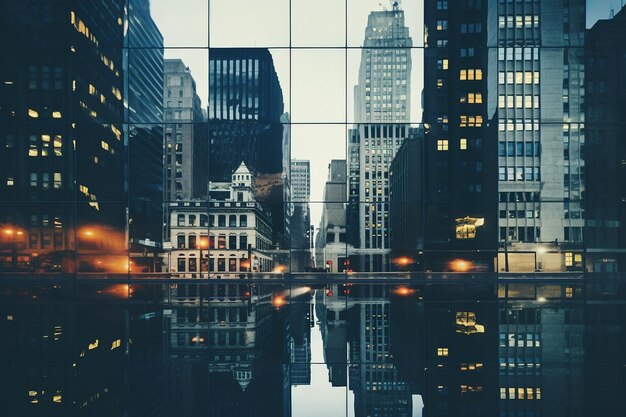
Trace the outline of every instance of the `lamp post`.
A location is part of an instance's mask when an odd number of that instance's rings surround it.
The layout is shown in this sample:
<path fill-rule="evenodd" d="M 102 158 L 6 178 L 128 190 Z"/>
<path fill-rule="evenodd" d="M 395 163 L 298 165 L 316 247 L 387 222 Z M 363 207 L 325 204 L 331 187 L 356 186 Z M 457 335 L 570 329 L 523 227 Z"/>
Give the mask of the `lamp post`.
<path fill-rule="evenodd" d="M 203 249 L 208 249 L 208 237 L 203 237 L 201 236 L 197 244 L 197 248 L 198 247 L 200 251 L 199 266 L 199 274 L 200 278 L 202 278 L 202 274 L 203 256 Z"/>
<path fill-rule="evenodd" d="M 11 249 L 12 253 L 11 266 L 11 270 L 16 271 L 17 269 L 18 259 L 17 240 L 17 236 L 23 236 L 23 231 L 15 229 L 10 228 L 6 228 L 8 229 L 4 229 L 4 234 L 5 234 L 11 237 Z"/>

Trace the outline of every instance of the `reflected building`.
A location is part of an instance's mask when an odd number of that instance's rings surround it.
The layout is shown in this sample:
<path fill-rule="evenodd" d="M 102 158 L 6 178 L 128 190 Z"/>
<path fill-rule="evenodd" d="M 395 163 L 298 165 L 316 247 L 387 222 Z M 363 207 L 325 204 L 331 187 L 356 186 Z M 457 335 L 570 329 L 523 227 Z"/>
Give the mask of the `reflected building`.
<path fill-rule="evenodd" d="M 272 300 L 277 295 L 270 286 L 234 283 L 230 284 L 180 284 L 170 291 L 171 315 L 167 317 L 166 344 L 168 355 L 172 415 L 184 416 L 207 413 L 212 416 L 251 415 L 287 415 L 282 404 L 289 403 L 289 369 L 285 363 L 287 353 L 284 317 L 273 307 Z"/>
<path fill-rule="evenodd" d="M 3 203 L 0 209 L 0 223 L 2 231 L 0 268 L 4 270 L 58 271 L 95 270 L 95 257 L 105 250 L 108 254 L 124 252 L 125 242 L 127 192 L 124 173 L 125 150 L 122 124 L 124 120 L 124 58 L 122 49 L 124 42 L 125 1 L 117 0 L 57 4 L 53 6 L 38 0 L 5 3 L 3 8 L 4 22 L 1 31 L 2 37 L 8 46 L 7 59 L 1 69 L 0 117 L 3 127 L 0 149 L 0 197 Z M 87 227 L 96 226 L 100 233 L 85 235 Z"/>
<path fill-rule="evenodd" d="M 348 230 L 348 240 L 354 247 L 350 254 L 351 269 L 362 271 L 387 271 L 389 267 L 389 170 L 391 162 L 401 144 L 413 132 L 408 124 L 410 117 L 410 96 L 411 54 L 412 40 L 405 22 L 404 11 L 400 9 L 398 2 L 394 2 L 391 10 L 374 11 L 370 13 L 365 33 L 357 84 L 354 88 L 354 120 L 356 124 L 348 133 Z"/>
<path fill-rule="evenodd" d="M 318 290 L 315 294 L 315 310 L 322 339 L 323 347 L 323 357 L 328 370 L 328 381 L 334 387 L 346 387 L 348 382 L 347 369 L 347 312 L 346 295 L 343 291 L 339 293 L 339 286 L 335 285 L 331 285 L 324 290 Z"/>
<path fill-rule="evenodd" d="M 424 416 L 459 416 L 498 415 L 498 400 L 495 394 L 497 390 L 497 371 L 494 365 L 498 358 L 497 343 L 497 310 L 492 286 L 474 287 L 470 290 L 461 285 L 434 285 L 423 295 L 427 301 L 424 306 L 425 340 L 424 345 L 426 374 L 423 397 L 424 401 Z"/>
<path fill-rule="evenodd" d="M 430 220 L 426 229 L 425 249 L 432 262 L 426 269 L 446 270 L 451 259 L 462 257 L 475 263 L 482 270 L 495 270 L 517 272 L 582 270 L 582 256 L 584 173 L 584 124 L 583 97 L 585 0 L 564 3 L 554 0 L 516 4 L 492 0 L 472 1 L 461 7 L 448 7 L 449 3 L 429 0 L 424 8 L 426 29 L 424 111 L 423 122 L 430 127 L 425 147 L 426 171 L 435 174 L 429 176 L 425 190 L 428 206 L 425 213 Z"/>
<path fill-rule="evenodd" d="M 583 313 L 582 287 L 569 285 L 499 284 L 499 392 L 500 416 L 535 416 L 539 415 L 562 416 L 584 416 L 584 368 L 585 352 L 584 341 L 585 325 Z"/>
<path fill-rule="evenodd" d="M 624 68 L 626 68 L 626 30 L 626 9 L 623 9 L 611 19 L 599 21 L 587 31 L 586 46 L 586 130 L 587 134 L 586 149 L 587 168 L 586 173 L 586 224 L 587 270 L 597 272 L 621 272 L 624 268 L 626 246 L 624 228 L 626 224 L 626 184 L 623 180 L 625 175 L 626 146 L 623 139 L 626 135 L 624 98 L 626 94 L 626 79 Z"/>
<path fill-rule="evenodd" d="M 393 287 L 378 285 L 348 286 L 348 341 L 350 349 L 349 354 L 349 389 L 354 392 L 354 415 L 358 417 L 375 415 L 382 416 L 405 416 L 409 417 L 413 415 L 413 406 L 412 395 L 417 393 L 416 374 L 410 382 L 402 378 L 396 364 L 394 353 L 403 354 L 403 349 L 408 349 L 417 355 L 417 344 L 410 346 L 406 344 L 401 331 L 393 332 L 397 339 L 392 339 L 392 324 L 395 319 L 392 315 L 392 303 L 389 292 Z M 420 363 L 420 358 L 416 355 L 412 356 L 414 363 Z M 418 330 L 417 325 L 410 330 Z M 403 310 L 393 310 L 398 313 Z M 407 369 L 412 363 L 407 363 Z M 395 344 L 396 350 L 391 349 Z M 406 354 L 402 359 L 407 359 Z"/>

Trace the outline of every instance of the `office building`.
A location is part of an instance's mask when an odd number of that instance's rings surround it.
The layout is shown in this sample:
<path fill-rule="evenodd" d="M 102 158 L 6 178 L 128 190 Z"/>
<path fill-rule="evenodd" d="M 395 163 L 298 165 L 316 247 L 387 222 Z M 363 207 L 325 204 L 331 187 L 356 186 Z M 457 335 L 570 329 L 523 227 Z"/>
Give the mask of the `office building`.
<path fill-rule="evenodd" d="M 181 59 L 165 59 L 163 95 L 164 106 L 165 140 L 165 201 L 183 201 L 198 198 L 206 198 L 208 177 L 207 160 L 208 156 L 207 127 L 204 119 L 201 102 L 196 90 L 196 83 L 189 69 Z"/>
<path fill-rule="evenodd" d="M 411 137 L 404 141 L 398 150 L 391 164 L 389 176 L 390 201 L 389 216 L 389 226 L 392 270 L 419 270 L 421 266 L 421 260 L 423 253 L 424 204 L 423 197 L 423 185 L 425 181 L 423 158 L 424 135 L 421 131 L 416 137 Z"/>
<path fill-rule="evenodd" d="M 354 89 L 355 104 L 354 108 L 356 124 L 348 133 L 348 242 L 354 246 L 349 255 L 352 269 L 360 271 L 385 271 L 389 269 L 389 227 L 388 222 L 389 200 L 389 168 L 392 160 L 401 144 L 411 133 L 411 128 L 408 124 L 410 112 L 411 39 L 404 20 L 404 11 L 400 10 L 398 2 L 394 2 L 391 10 L 375 11 L 370 13 L 365 33 L 364 47 L 362 51 L 358 82 Z"/>
<path fill-rule="evenodd" d="M 409 35 L 409 30 L 405 23 L 404 11 L 400 9 L 398 2 L 394 2 L 391 10 L 373 11 L 369 14 L 361 56 L 358 78 L 358 83 L 354 88 L 354 122 L 359 123 L 401 123 L 408 122 L 410 118 L 410 101 L 411 87 L 410 78 L 412 65 L 411 56 L 412 39 Z"/>
<path fill-rule="evenodd" d="M 291 169 L 290 174 L 292 202 L 310 202 L 311 184 L 310 160 L 305 160 L 291 159 Z"/>
<path fill-rule="evenodd" d="M 328 169 L 328 178 L 324 188 L 324 199 L 321 217 L 315 244 L 316 251 L 315 262 L 317 268 L 324 268 L 329 272 L 341 272 L 350 269 L 348 258 L 348 249 L 353 250 L 347 239 L 346 186 L 346 160 L 331 160 Z"/>
<path fill-rule="evenodd" d="M 283 168 L 283 125 L 281 120 L 284 110 L 282 89 L 269 50 L 253 48 L 211 48 L 209 52 L 209 117 L 210 144 L 209 175 L 211 181 L 223 181 L 228 179 L 231 172 L 237 168 L 242 160 L 255 174 L 280 174 L 287 171 L 289 166 Z"/>
<path fill-rule="evenodd" d="M 124 171 L 125 151 L 123 132 L 124 112 L 124 81 L 122 48 L 124 44 L 124 1 L 117 0 L 65 3 L 52 6 L 35 0 L 4 3 L 1 34 L 7 48 L 7 58 L 1 68 L 0 119 L 3 125 L 0 149 L 0 224 L 3 231 L 0 245 L 2 270 L 64 272 L 104 270 L 124 272 L 122 253 L 126 248 L 125 238 L 127 194 Z M 96 265 L 95 258 L 104 252 L 110 257 Z M 113 260 L 115 254 L 120 254 L 120 258 Z"/>
<path fill-rule="evenodd" d="M 468 259 L 476 269 L 506 271 L 554 271 L 582 269 L 582 207 L 584 163 L 581 147 L 584 142 L 583 86 L 584 66 L 583 60 L 585 5 L 583 0 L 567 2 L 545 0 L 540 2 L 469 1 L 457 7 L 448 7 L 449 2 L 432 0 L 425 3 L 425 23 L 428 33 L 425 52 L 424 124 L 429 126 L 425 147 L 426 170 L 430 175 L 425 188 L 427 224 L 425 242 L 425 256 L 432 269 L 455 269 L 449 262 L 456 258 Z"/>
<path fill-rule="evenodd" d="M 587 270 L 597 272 L 621 272 L 624 268 L 626 245 L 624 229 L 626 222 L 626 184 L 623 180 L 626 173 L 626 144 L 623 139 L 626 135 L 626 127 L 623 122 L 626 118 L 626 45 L 626 9 L 623 9 L 610 20 L 600 20 L 587 32 L 586 45 L 586 90 L 585 94 L 586 114 L 586 178 L 586 232 L 585 236 Z"/>
<path fill-rule="evenodd" d="M 127 41 L 128 49 L 124 49 L 125 67 L 125 95 L 128 99 L 128 105 L 125 109 L 128 124 L 124 125 L 128 156 L 127 162 L 129 201 L 129 240 L 132 246 L 154 248 L 161 245 L 163 229 L 162 225 L 163 213 L 163 149 L 163 78 L 164 74 L 163 37 L 150 14 L 150 0 L 131 0 L 129 3 Z"/>

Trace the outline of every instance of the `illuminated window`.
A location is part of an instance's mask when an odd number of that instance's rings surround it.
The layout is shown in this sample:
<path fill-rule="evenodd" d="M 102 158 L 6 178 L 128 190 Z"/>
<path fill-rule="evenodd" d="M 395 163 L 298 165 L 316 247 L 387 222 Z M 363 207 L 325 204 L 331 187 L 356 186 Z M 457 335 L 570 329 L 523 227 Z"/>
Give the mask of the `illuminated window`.
<path fill-rule="evenodd" d="M 439 139 L 441 140 L 437 140 L 437 150 L 440 151 L 447 151 L 448 149 L 448 140 L 446 139 Z"/>
<path fill-rule="evenodd" d="M 447 347 L 440 347 L 438 348 L 437 349 L 437 356 L 442 357 L 447 357 L 449 352 Z"/>
<path fill-rule="evenodd" d="M 474 218 L 467 216 L 469 217 L 457 218 L 455 219 L 456 227 L 455 225 L 456 230 L 455 234 L 457 239 L 472 239 L 476 237 L 476 228 L 484 225 L 484 218 Z"/>
<path fill-rule="evenodd" d="M 37 111 L 33 109 L 28 109 L 28 116 L 32 118 L 38 118 L 39 116 Z"/>
<path fill-rule="evenodd" d="M 52 113 L 52 117 L 55 119 L 59 119 L 62 118 L 62 115 L 60 111 L 53 111 Z"/>
<path fill-rule="evenodd" d="M 101 145 L 102 149 L 109 151 L 107 150 L 109 150 L 109 146 L 107 142 L 103 141 L 101 141 Z"/>
<path fill-rule="evenodd" d="M 54 173 L 53 176 L 53 187 L 56 189 L 58 189 L 62 188 L 62 174 L 60 173 Z"/>
<path fill-rule="evenodd" d="M 573 265 L 573 253 L 569 252 L 566 252 L 565 255 L 565 266 L 570 267 Z"/>
<path fill-rule="evenodd" d="M 461 138 L 460 141 L 460 149 L 462 150 L 466 150 L 467 148 L 467 139 L 465 138 Z"/>

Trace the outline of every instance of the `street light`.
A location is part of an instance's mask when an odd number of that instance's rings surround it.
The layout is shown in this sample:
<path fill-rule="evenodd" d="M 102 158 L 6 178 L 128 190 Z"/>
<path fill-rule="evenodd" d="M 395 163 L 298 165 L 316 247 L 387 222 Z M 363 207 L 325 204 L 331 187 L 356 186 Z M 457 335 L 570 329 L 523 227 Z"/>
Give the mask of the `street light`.
<path fill-rule="evenodd" d="M 11 237 L 11 242 L 12 258 L 11 267 L 13 270 L 17 270 L 18 257 L 17 244 L 17 237 L 24 235 L 23 231 L 16 228 L 14 229 L 10 227 L 3 229 L 4 234 Z"/>
<path fill-rule="evenodd" d="M 199 274 L 200 278 L 202 278 L 202 274 L 203 256 L 203 249 L 208 249 L 208 237 L 203 237 L 201 236 L 199 240 L 196 245 L 196 246 L 200 251 L 199 270 Z"/>

